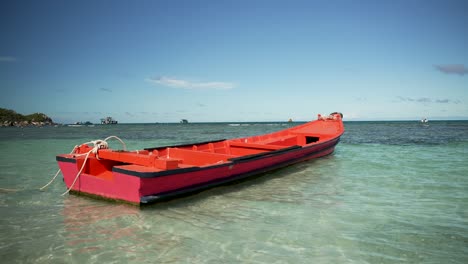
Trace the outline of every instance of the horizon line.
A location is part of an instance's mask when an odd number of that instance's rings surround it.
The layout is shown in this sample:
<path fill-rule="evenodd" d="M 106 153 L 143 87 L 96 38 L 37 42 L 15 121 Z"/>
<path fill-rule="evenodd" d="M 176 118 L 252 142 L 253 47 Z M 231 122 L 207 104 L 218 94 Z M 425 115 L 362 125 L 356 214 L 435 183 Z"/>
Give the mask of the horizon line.
<path fill-rule="evenodd" d="M 92 123 L 92 125 L 108 126 L 121 125 L 144 124 L 179 124 L 183 125 L 198 124 L 217 123 L 222 124 L 226 123 L 226 124 L 249 123 L 303 123 L 313 121 L 315 120 L 304 120 L 290 121 L 292 122 L 286 121 L 196 121 L 187 123 L 173 122 L 120 122 L 117 124 L 108 124 Z M 343 120 L 343 122 L 416 122 L 420 123 L 421 121 L 418 119 L 392 119 L 384 120 L 380 119 L 356 120 Z M 468 117 L 467 119 L 433 119 L 428 121 L 428 123 L 432 122 L 453 121 L 468 121 Z M 56 123 L 62 125 L 74 125 L 74 123 Z"/>

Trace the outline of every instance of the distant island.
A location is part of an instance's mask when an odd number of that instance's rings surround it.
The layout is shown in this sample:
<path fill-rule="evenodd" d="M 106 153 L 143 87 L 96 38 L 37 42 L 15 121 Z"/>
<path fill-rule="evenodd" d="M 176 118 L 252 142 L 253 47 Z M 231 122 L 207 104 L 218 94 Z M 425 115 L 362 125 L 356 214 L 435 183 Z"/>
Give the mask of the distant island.
<path fill-rule="evenodd" d="M 46 115 L 42 113 L 36 113 L 28 115 L 23 115 L 18 113 L 13 110 L 2 108 L 0 108 L 0 127 L 5 127 L 14 126 L 18 127 L 33 126 L 42 126 L 55 125 L 51 118 Z"/>

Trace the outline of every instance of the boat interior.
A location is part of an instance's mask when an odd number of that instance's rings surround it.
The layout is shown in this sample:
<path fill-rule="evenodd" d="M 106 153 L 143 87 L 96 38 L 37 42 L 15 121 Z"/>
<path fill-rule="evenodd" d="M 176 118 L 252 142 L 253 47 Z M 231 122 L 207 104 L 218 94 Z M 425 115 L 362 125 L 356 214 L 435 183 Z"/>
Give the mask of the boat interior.
<path fill-rule="evenodd" d="M 305 124 L 294 128 L 263 135 L 235 139 L 214 141 L 183 145 L 148 148 L 136 151 L 126 151 L 106 149 L 100 149 L 97 157 L 90 156 L 85 167 L 83 172 L 88 174 L 105 177 L 103 178 L 111 177 L 113 167 L 129 170 L 143 172 L 155 172 L 182 168 L 199 167 L 207 166 L 225 163 L 240 158 L 265 155 L 272 152 L 279 151 L 294 147 L 299 147 L 316 144 L 330 139 L 340 134 L 339 126 L 324 125 L 322 121 L 312 124 Z M 75 153 L 85 153 L 93 148 L 87 145 L 80 145 Z M 77 155 L 70 155 L 77 160 L 77 166 L 80 168 L 84 161 L 85 157 Z"/>

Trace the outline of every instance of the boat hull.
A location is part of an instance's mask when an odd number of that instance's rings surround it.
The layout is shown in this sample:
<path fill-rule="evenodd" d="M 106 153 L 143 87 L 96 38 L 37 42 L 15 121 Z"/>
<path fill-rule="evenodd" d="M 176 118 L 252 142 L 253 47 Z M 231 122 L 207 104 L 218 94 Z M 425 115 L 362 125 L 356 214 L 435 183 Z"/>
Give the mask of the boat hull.
<path fill-rule="evenodd" d="M 292 148 L 281 153 L 270 153 L 266 156 L 242 160 L 244 159 L 235 160 L 231 163 L 203 168 L 200 167 L 176 170 L 171 173 L 141 173 L 113 168 L 113 178 L 107 179 L 82 173 L 71 190 L 75 193 L 81 193 L 113 200 L 119 200 L 137 204 L 145 204 L 189 194 L 234 181 L 243 179 L 307 160 L 321 157 L 332 153 L 339 139 L 324 144 L 303 148 Z M 71 186 L 80 168 L 75 159 L 69 159 L 58 156 L 57 161 L 64 177 L 64 181 L 67 187 Z"/>
<path fill-rule="evenodd" d="M 57 161 L 64 177 L 64 181 L 68 189 L 72 192 L 135 204 L 145 204 L 189 194 L 231 182 L 241 180 L 303 161 L 320 157 L 331 154 L 337 145 L 344 130 L 340 117 L 337 115 L 333 120 L 312 121 L 310 126 L 304 125 L 265 135 L 238 139 L 213 141 L 187 145 L 151 148 L 137 152 L 104 150 L 98 149 L 99 154 L 83 155 L 92 149 L 86 145 L 77 150 L 78 154 L 63 154 L 57 156 Z"/>
<path fill-rule="evenodd" d="M 242 163 L 237 163 L 228 166 L 226 165 L 208 170 L 201 170 L 188 176 L 188 179 L 179 175 L 174 175 L 174 179 L 177 183 L 164 190 L 156 194 L 142 195 L 139 202 L 143 204 L 169 199 L 183 195 L 194 193 L 207 189 L 235 181 L 241 180 L 260 175 L 267 172 L 278 169 L 300 162 L 320 157 L 331 154 L 334 150 L 334 146 L 317 151 L 313 150 L 305 151 L 293 150 L 289 153 L 282 156 L 265 158 L 261 160 Z M 162 184 L 166 179 L 155 180 L 146 181 L 148 193 Z M 193 181 L 191 185 L 187 185 L 188 180 L 193 176 L 204 180 L 203 182 Z M 306 152 L 313 151 L 310 153 Z"/>

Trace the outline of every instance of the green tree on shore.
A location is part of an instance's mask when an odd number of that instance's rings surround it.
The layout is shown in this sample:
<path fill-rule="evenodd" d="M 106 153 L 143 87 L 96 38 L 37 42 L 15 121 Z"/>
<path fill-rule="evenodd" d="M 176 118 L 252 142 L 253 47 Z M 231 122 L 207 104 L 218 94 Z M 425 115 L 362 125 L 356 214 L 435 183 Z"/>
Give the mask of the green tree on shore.
<path fill-rule="evenodd" d="M 34 122 L 53 123 L 52 119 L 46 115 L 42 113 L 36 113 L 28 115 L 24 115 L 20 114 L 13 110 L 2 108 L 0 108 L 0 123 L 11 122 L 11 123 L 18 122 L 23 122 L 25 121 L 29 123 Z"/>

